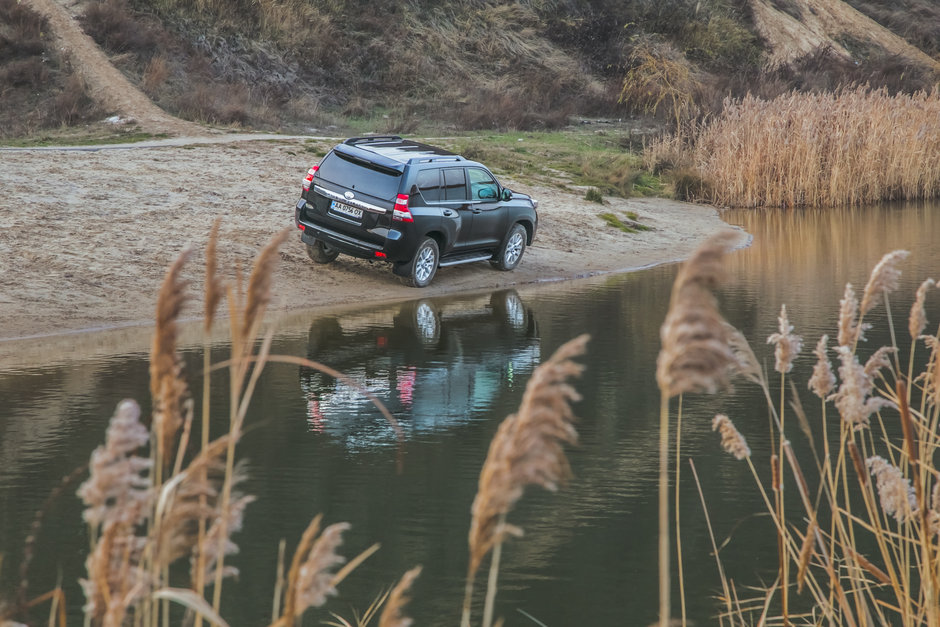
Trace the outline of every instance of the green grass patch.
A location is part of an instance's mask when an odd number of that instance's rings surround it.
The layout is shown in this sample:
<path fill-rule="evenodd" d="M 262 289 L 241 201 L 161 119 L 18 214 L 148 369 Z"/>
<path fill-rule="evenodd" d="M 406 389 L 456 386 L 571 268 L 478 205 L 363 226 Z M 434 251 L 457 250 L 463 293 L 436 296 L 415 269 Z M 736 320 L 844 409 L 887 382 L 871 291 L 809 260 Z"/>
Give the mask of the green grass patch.
<path fill-rule="evenodd" d="M 486 164 L 498 175 L 511 177 L 520 182 L 563 188 L 570 186 L 593 188 L 601 197 L 655 196 L 663 194 L 664 186 L 657 176 L 646 171 L 640 154 L 624 150 L 624 139 L 630 136 L 628 131 L 611 130 L 601 134 L 580 129 L 568 129 L 554 132 L 477 132 L 446 140 L 428 139 L 430 143 L 439 144 L 467 158 Z"/>
<path fill-rule="evenodd" d="M 600 218 L 606 222 L 608 226 L 615 228 L 623 232 L 633 234 L 643 231 L 648 231 L 652 229 L 647 226 L 634 223 L 636 219 L 636 214 L 632 212 L 627 213 L 627 218 L 633 222 L 631 224 L 627 224 L 622 221 L 620 217 L 613 213 L 608 212 L 599 215 Z"/>
<path fill-rule="evenodd" d="M 48 134 L 19 138 L 13 138 L 0 140 L 0 145 L 10 147 L 79 146 L 108 145 L 126 143 L 133 143 L 168 138 L 168 134 L 153 134 L 142 132 L 131 132 L 124 134 Z"/>
<path fill-rule="evenodd" d="M 584 197 L 587 201 L 599 203 L 603 203 L 603 196 L 599 190 L 592 187 L 587 190 Z"/>

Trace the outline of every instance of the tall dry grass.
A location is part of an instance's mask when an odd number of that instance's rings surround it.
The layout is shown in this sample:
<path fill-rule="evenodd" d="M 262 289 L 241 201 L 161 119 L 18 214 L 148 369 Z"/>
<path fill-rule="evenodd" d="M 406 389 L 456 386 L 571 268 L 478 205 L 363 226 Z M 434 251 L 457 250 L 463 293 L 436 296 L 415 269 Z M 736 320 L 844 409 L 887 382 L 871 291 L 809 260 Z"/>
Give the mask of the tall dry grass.
<path fill-rule="evenodd" d="M 780 440 L 769 460 L 754 460 L 746 441 L 727 415 L 715 416 L 712 428 L 720 433 L 722 449 L 748 464 L 762 498 L 762 507 L 773 522 L 784 565 L 777 580 L 763 585 L 760 596 L 750 596 L 727 579 L 718 559 L 725 609 L 720 618 L 722 624 L 861 625 L 936 626 L 940 618 L 940 471 L 936 462 L 940 444 L 940 399 L 936 395 L 940 357 L 940 328 L 928 334 L 924 303 L 935 282 L 929 278 L 921 284 L 907 319 L 906 334 L 894 328 L 889 295 L 897 289 L 906 251 L 886 253 L 873 270 L 860 301 L 849 284 L 835 316 L 838 340 L 833 350 L 825 334 L 815 345 L 816 362 L 804 383 L 820 399 L 823 441 L 821 452 L 812 440 L 810 466 L 818 471 L 817 485 L 812 486 L 790 441 L 793 429 L 783 418 L 785 405 L 793 408 L 799 429 L 812 438 L 810 426 L 791 385 L 792 399 L 788 404 L 783 376 L 794 377 L 792 357 L 802 344 L 781 308 L 780 331 L 767 339 L 777 347 L 777 371 L 781 373 L 779 401 L 772 400 L 771 387 L 763 377 L 749 379 L 763 388 L 773 420 L 771 437 Z M 891 344 L 859 354 L 859 342 L 870 325 L 865 319 L 874 308 L 886 306 Z M 784 510 L 779 497 L 771 500 L 768 487 L 781 494 L 785 487 L 799 494 L 799 511 Z M 765 484 L 753 465 L 770 462 L 773 468 L 771 487 Z M 925 349 L 925 368 L 916 372 L 914 354 Z"/>
<path fill-rule="evenodd" d="M 932 198 L 940 195 L 940 90 L 890 96 L 884 89 L 859 88 L 831 93 L 803 94 L 795 92 L 767 101 L 751 96 L 738 100 L 727 100 L 720 116 L 697 129 L 692 152 L 695 168 L 710 184 L 699 198 L 726 207 L 781 207 L 858 205 L 886 200 Z"/>
<path fill-rule="evenodd" d="M 255 499 L 241 490 L 247 475 L 243 464 L 236 461 L 236 446 L 245 430 L 246 414 L 262 369 L 271 362 L 306 366 L 348 382 L 372 401 L 401 436 L 400 427 L 379 399 L 341 373 L 317 362 L 292 356 L 269 354 L 272 332 L 261 335 L 279 249 L 289 231 L 282 231 L 257 255 L 246 284 L 238 267 L 229 279 L 222 278 L 216 255 L 220 223 L 216 221 L 207 240 L 203 329 L 209 336 L 222 299 L 227 300 L 231 343 L 231 358 L 213 365 L 205 345 L 203 400 L 198 421 L 177 348 L 179 318 L 190 299 L 183 271 L 193 252 L 185 250 L 168 270 L 158 295 L 150 362 L 151 415 L 148 421 L 135 400 L 120 401 L 108 425 L 105 442 L 92 453 L 90 463 L 63 480 L 64 487 L 87 470 L 89 475 L 76 492 L 84 505 L 83 518 L 88 526 L 90 549 L 81 585 L 85 595 L 85 625 L 167 627 L 179 617 L 170 604 L 180 604 L 194 624 L 227 625 L 221 606 L 225 581 L 239 573 L 232 561 L 246 510 Z M 584 353 L 587 335 L 566 343 L 533 373 L 518 412 L 506 418 L 495 437 L 482 471 L 471 523 L 467 597 L 462 621 L 469 626 L 473 577 L 487 555 L 492 553 L 483 626 L 492 625 L 500 546 L 507 536 L 522 532 L 504 520 L 529 484 L 554 490 L 571 475 L 563 445 L 577 443 L 570 403 L 580 398 L 568 382 L 584 369 L 572 359 Z M 348 522 L 322 526 L 322 516 L 315 516 L 301 537 L 285 572 L 285 542 L 280 549 L 270 627 L 292 627 L 303 623 L 304 614 L 338 594 L 337 586 L 380 547 L 375 544 L 348 561 L 339 551 Z M 409 590 L 421 572 L 421 566 L 412 569 L 352 622 L 332 613 L 333 625 L 363 627 L 377 616 L 380 627 L 406 627 L 414 622 L 406 614 Z M 17 604 L 0 610 L 0 626 L 15 618 L 29 620 L 34 607 L 49 603 L 48 623 L 66 626 L 64 593 L 60 587 L 30 600 L 26 578 L 27 558 Z M 210 374 L 227 370 L 231 412 L 223 433 L 210 433 Z M 34 528 L 27 554 L 33 553 Z"/>

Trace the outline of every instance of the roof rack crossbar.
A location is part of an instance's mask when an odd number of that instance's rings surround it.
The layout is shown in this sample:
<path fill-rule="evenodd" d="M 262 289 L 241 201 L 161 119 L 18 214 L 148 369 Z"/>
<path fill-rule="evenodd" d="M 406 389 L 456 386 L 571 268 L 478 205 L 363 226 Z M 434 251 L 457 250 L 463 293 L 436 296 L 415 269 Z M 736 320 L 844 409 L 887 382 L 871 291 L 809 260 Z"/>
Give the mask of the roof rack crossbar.
<path fill-rule="evenodd" d="M 349 145 L 353 145 L 362 143 L 366 143 L 390 141 L 401 141 L 402 137 L 395 135 L 371 135 L 369 136 L 355 137 L 347 139 L 344 143 Z"/>
<path fill-rule="evenodd" d="M 428 163 L 440 161 L 462 161 L 465 159 L 458 155 L 452 155 L 446 156 L 442 155 L 440 156 L 431 156 L 413 157 L 408 160 L 408 164 L 424 163 Z"/>

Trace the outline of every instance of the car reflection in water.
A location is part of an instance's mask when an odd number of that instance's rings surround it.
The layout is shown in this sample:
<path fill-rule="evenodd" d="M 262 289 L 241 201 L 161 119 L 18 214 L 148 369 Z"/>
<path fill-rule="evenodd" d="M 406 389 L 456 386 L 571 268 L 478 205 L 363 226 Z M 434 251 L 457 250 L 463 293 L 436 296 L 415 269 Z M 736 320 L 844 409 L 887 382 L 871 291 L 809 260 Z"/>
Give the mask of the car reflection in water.
<path fill-rule="evenodd" d="M 534 316 L 514 290 L 505 290 L 481 297 L 425 299 L 378 311 L 316 319 L 309 330 L 308 357 L 340 371 L 380 399 L 400 423 L 406 438 L 419 437 L 422 433 L 453 427 L 485 414 L 502 393 L 524 383 L 540 361 L 540 345 Z M 343 440 L 350 449 L 397 444 L 395 431 L 359 389 L 311 368 L 301 368 L 300 382 L 307 401 L 308 429 Z"/>

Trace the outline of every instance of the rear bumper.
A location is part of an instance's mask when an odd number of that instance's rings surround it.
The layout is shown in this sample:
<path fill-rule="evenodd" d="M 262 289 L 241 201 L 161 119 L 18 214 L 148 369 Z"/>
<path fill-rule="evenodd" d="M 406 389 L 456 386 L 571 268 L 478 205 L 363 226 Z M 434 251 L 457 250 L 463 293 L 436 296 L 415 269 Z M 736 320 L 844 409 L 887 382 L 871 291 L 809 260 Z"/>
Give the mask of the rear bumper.
<path fill-rule="evenodd" d="M 379 244 L 358 238 L 308 220 L 302 220 L 300 216 L 306 201 L 302 199 L 295 206 L 295 225 L 302 230 L 301 240 L 307 244 L 312 244 L 317 241 L 321 241 L 344 254 L 365 259 L 376 259 L 393 262 L 408 261 L 410 257 L 401 257 L 404 250 L 403 233 L 393 229 L 376 229 L 370 232 L 383 242 Z"/>

